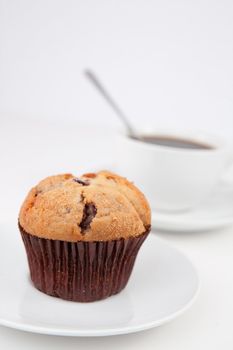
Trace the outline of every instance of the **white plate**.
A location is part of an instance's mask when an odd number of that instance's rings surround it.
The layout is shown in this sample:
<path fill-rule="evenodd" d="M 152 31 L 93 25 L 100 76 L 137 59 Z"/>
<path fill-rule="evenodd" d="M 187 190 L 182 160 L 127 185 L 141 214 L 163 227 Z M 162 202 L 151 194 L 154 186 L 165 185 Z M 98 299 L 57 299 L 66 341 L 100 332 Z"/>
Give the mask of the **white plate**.
<path fill-rule="evenodd" d="M 192 265 L 186 257 L 152 234 L 148 238 L 142 247 L 128 285 L 123 292 L 105 300 L 86 304 L 65 301 L 45 295 L 34 288 L 29 280 L 27 264 L 23 245 L 16 225 L 0 224 L 1 234 L 0 275 L 1 280 L 0 297 L 0 324 L 25 331 L 54 335 L 73 336 L 103 336 L 135 332 L 158 326 L 173 319 L 182 313 L 193 303 L 199 288 L 197 273 Z"/>
<path fill-rule="evenodd" d="M 152 225 L 154 229 L 158 229 L 179 232 L 197 231 L 201 231 L 217 229 L 233 224 L 233 185 L 231 186 L 223 183 L 218 185 L 215 190 L 208 199 L 203 202 L 199 207 L 194 210 L 180 213 L 170 213 L 152 212 Z"/>

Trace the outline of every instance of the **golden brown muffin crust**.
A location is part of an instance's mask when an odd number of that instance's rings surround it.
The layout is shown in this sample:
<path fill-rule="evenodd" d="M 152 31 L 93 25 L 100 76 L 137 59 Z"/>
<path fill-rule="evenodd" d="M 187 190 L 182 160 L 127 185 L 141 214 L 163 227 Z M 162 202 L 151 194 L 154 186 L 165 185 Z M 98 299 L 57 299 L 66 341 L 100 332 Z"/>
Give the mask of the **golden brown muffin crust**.
<path fill-rule="evenodd" d="M 97 173 L 91 173 L 85 174 L 80 177 L 76 177 L 71 174 L 65 174 L 47 177 L 29 192 L 21 208 L 19 216 L 19 223 L 26 232 L 42 238 L 70 241 L 102 241 L 137 236 L 145 232 L 150 225 L 151 217 L 150 208 L 148 203 L 143 194 L 131 183 L 126 179 L 110 172 L 106 171 L 102 171 Z"/>

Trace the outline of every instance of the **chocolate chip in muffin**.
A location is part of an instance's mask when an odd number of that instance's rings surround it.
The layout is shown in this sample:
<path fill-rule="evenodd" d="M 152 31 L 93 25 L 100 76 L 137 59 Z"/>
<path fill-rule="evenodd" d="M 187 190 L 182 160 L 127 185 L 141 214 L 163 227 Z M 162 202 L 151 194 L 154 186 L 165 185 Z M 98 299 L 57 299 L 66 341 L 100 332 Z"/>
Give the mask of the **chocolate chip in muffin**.
<path fill-rule="evenodd" d="M 90 225 L 97 212 L 97 210 L 94 204 L 92 203 L 86 203 L 83 210 L 83 215 L 82 220 L 79 225 L 81 229 L 81 233 L 84 234 L 87 229 L 90 228 Z"/>
<path fill-rule="evenodd" d="M 37 190 L 34 196 L 36 197 L 43 192 L 41 191 L 43 190 Z"/>
<path fill-rule="evenodd" d="M 90 184 L 88 180 L 83 180 L 79 178 L 75 178 L 72 180 L 84 186 L 88 186 Z"/>

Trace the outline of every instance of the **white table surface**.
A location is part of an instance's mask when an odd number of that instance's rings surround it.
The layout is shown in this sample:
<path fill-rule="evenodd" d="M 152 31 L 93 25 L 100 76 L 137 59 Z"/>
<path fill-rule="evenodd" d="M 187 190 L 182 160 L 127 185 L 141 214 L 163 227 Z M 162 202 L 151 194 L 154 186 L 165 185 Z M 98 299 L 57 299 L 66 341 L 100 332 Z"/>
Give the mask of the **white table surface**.
<path fill-rule="evenodd" d="M 0 327 L 0 348 L 5 350 L 12 349 L 72 349 L 101 349 L 105 348 L 116 349 L 154 349 L 159 350 L 174 349 L 185 350 L 199 349 L 212 350 L 216 349 L 233 350 L 233 334 L 232 330 L 233 318 L 233 227 L 230 228 L 213 232 L 181 234 L 175 233 L 154 232 L 185 253 L 194 263 L 199 273 L 202 283 L 200 294 L 194 305 L 184 314 L 170 323 L 155 329 L 134 334 L 102 338 L 71 338 L 37 335 Z M 28 188 L 44 176 L 58 172 L 73 172 L 78 174 L 84 171 L 113 165 L 114 161 L 111 151 L 111 142 L 115 133 L 111 130 L 94 130 L 76 125 L 70 126 L 57 126 L 51 124 L 21 120 L 8 120 L 2 116 L 0 132 L 0 157 L 1 161 L 0 184 L 0 207 L 1 219 L 16 219 L 19 206 Z M 1 300 L 0 305 L 5 301 Z"/>

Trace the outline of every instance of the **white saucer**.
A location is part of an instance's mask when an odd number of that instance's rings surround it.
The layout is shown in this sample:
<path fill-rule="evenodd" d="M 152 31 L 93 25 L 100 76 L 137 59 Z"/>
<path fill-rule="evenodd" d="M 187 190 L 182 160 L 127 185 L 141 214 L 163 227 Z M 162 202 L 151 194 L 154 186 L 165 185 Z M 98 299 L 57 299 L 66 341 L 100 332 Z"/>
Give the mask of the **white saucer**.
<path fill-rule="evenodd" d="M 0 324 L 21 330 L 45 334 L 69 336 L 103 336 L 135 332 L 158 326 L 175 318 L 190 307 L 197 295 L 199 284 L 197 274 L 193 266 L 185 256 L 152 234 L 148 238 L 141 249 L 131 278 L 128 285 L 123 292 L 105 300 L 86 304 L 70 302 L 48 296 L 36 290 L 31 284 L 28 274 L 28 269 L 23 245 L 16 224 L 0 223 L 1 235 L 0 274 L 1 281 L 0 296 Z"/>
<path fill-rule="evenodd" d="M 152 212 L 152 225 L 154 229 L 159 229 L 163 230 L 184 232 L 191 231 L 204 231 L 221 228 L 233 224 L 233 185 L 225 184 L 223 183 L 218 185 L 215 190 L 208 199 L 203 202 L 199 207 L 191 211 L 179 213 Z"/>

